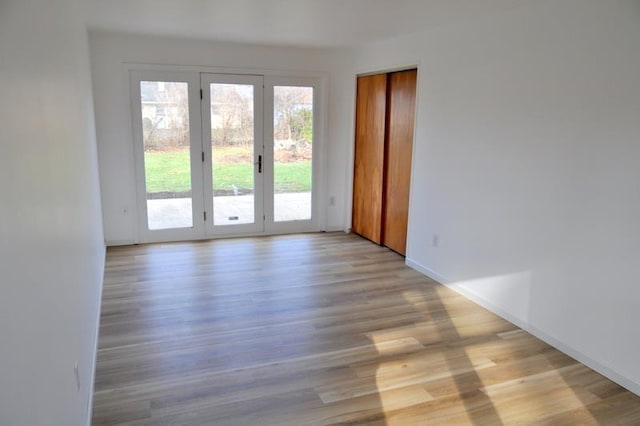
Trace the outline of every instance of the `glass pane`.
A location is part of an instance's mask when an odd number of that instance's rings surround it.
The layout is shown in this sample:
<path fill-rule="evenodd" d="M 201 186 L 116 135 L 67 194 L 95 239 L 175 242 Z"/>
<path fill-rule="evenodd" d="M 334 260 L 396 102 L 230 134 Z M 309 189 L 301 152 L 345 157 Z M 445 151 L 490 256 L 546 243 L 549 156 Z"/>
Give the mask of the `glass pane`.
<path fill-rule="evenodd" d="M 313 87 L 304 87 L 276 86 L 274 90 L 274 221 L 311 220 L 312 162 L 313 122 Z"/>
<path fill-rule="evenodd" d="M 148 226 L 150 230 L 193 227 L 192 208 L 188 93 L 188 83 L 180 82 L 140 81 L 146 193 L 148 216 Z"/>
<path fill-rule="evenodd" d="M 212 83 L 210 87 L 211 111 L 211 140 L 213 171 L 213 197 L 214 225 L 218 226 L 254 223 L 254 115 L 254 99 L 253 85 Z"/>

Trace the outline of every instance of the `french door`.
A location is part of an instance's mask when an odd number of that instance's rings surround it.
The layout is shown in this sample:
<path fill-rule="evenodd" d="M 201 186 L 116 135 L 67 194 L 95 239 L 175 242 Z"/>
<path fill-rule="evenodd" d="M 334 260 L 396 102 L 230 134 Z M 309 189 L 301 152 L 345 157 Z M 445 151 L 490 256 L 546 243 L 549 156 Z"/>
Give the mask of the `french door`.
<path fill-rule="evenodd" d="M 208 73 L 131 71 L 131 88 L 137 187 L 139 240 L 143 242 L 182 240 L 234 235 L 251 235 L 318 230 L 318 186 L 319 84 L 316 79 L 280 78 L 255 75 L 215 74 Z"/>
<path fill-rule="evenodd" d="M 202 123 L 204 147 L 203 156 L 205 210 L 213 213 L 208 221 L 207 233 L 212 234 L 254 234 L 264 231 L 264 185 L 263 88 L 263 76 L 201 74 L 202 98 Z"/>

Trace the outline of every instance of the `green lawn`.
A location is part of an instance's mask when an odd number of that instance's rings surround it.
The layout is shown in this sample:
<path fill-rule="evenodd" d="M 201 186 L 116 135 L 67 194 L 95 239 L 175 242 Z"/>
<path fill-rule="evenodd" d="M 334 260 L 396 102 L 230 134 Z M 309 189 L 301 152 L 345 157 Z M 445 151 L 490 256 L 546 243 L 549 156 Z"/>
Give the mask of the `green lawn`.
<path fill-rule="evenodd" d="M 145 152 L 145 163 L 146 185 L 148 193 L 161 192 L 185 192 L 191 190 L 189 168 L 189 153 L 185 151 Z M 288 163 L 277 163 L 274 167 L 275 192 L 305 192 L 311 190 L 311 161 L 301 161 Z M 213 168 L 214 187 L 218 190 L 225 190 L 232 191 L 234 185 L 241 189 L 246 189 L 251 187 L 253 177 L 251 164 L 236 164 L 224 162 L 217 162 Z M 241 154 L 237 149 L 232 148 L 221 156 L 228 162 L 230 156 Z"/>

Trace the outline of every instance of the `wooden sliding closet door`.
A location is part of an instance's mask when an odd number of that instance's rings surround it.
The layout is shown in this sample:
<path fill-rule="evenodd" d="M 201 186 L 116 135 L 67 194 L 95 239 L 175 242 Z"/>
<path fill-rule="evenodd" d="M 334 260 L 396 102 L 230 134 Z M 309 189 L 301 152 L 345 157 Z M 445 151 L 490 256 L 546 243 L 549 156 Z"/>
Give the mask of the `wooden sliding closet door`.
<path fill-rule="evenodd" d="M 381 220 L 383 208 L 384 161 L 387 84 L 387 74 L 358 77 L 357 82 L 355 153 L 353 200 L 353 209 L 352 230 L 357 233 L 379 244 L 382 242 L 382 225 Z"/>
<path fill-rule="evenodd" d="M 359 77 L 357 83 L 353 213 L 352 230 L 364 237 L 404 255 L 406 250 L 410 180 L 415 110 L 417 70 L 404 71 Z"/>
<path fill-rule="evenodd" d="M 409 197 L 415 112 L 416 86 L 417 69 L 388 74 L 387 117 L 386 124 L 387 138 L 385 157 L 385 177 L 383 197 L 384 202 L 383 219 L 383 244 L 404 256 L 406 249 Z"/>

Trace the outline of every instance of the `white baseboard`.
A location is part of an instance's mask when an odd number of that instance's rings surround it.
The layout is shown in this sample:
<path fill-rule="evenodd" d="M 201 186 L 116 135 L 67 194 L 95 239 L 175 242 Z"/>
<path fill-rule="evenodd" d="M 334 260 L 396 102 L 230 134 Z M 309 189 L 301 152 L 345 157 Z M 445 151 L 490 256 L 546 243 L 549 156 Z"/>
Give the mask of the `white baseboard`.
<path fill-rule="evenodd" d="M 123 246 L 132 245 L 136 243 L 134 240 L 106 240 L 105 243 L 107 247 L 118 246 Z"/>
<path fill-rule="evenodd" d="M 640 384 L 633 381 L 609 367 L 553 337 L 525 321 L 512 315 L 485 298 L 461 286 L 457 285 L 440 274 L 407 257 L 405 262 L 407 266 L 421 273 L 460 294 L 472 301 L 510 322 L 541 340 L 573 358 L 639 396 L 640 396 Z"/>
<path fill-rule="evenodd" d="M 405 261 L 406 265 L 413 269 L 434 280 L 443 285 L 448 284 L 448 281 L 442 276 L 428 268 L 408 257 L 406 257 Z"/>
<path fill-rule="evenodd" d="M 327 227 L 325 230 L 325 232 L 346 232 L 344 227 L 338 226 L 333 226 L 331 227 Z"/>
<path fill-rule="evenodd" d="M 88 416 L 86 424 L 91 425 L 92 424 L 93 408 L 93 403 L 95 387 L 95 377 L 98 353 L 99 331 L 101 312 L 101 306 L 104 281 L 104 276 L 106 260 L 106 246 L 104 254 L 105 258 L 102 264 L 102 270 L 100 271 L 99 280 L 100 286 L 98 295 L 97 308 L 96 328 L 94 335 L 93 350 L 94 350 L 90 372 L 89 388 L 89 392 L 87 415 Z"/>

